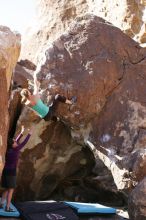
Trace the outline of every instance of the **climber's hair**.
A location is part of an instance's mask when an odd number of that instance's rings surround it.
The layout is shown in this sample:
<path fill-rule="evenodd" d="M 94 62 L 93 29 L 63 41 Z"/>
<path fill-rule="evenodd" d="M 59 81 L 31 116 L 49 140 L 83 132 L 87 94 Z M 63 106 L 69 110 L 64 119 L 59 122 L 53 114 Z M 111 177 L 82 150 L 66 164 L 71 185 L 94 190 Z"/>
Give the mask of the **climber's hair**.
<path fill-rule="evenodd" d="M 29 90 L 25 88 L 26 89 L 22 89 L 20 93 L 21 97 L 22 95 L 21 103 L 24 104 L 25 104 L 25 103 L 27 100 L 30 94 L 30 91 Z"/>

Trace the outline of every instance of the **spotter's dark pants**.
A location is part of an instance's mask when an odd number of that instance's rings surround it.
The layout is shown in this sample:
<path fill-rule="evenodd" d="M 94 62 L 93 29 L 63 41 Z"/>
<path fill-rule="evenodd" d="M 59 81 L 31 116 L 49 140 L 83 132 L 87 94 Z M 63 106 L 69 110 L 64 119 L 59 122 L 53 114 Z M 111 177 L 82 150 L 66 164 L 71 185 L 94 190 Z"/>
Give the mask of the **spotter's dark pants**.
<path fill-rule="evenodd" d="M 16 169 L 8 169 L 4 168 L 2 172 L 1 181 L 1 185 L 2 187 L 7 189 L 12 188 L 16 188 Z"/>

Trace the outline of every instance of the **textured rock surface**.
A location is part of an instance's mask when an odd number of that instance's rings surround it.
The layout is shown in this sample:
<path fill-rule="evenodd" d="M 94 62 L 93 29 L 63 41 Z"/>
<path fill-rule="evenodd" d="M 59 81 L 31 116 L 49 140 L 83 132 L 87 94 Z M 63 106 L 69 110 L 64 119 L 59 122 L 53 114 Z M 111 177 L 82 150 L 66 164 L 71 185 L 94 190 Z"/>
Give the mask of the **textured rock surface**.
<path fill-rule="evenodd" d="M 64 32 L 68 27 L 70 23 L 74 20 L 76 16 L 82 15 L 86 13 L 92 13 L 105 19 L 110 22 L 114 25 L 118 27 L 131 37 L 137 41 L 142 43 L 146 42 L 145 26 L 146 16 L 146 5 L 145 0 L 112 0 L 60 0 L 37 0 L 37 7 L 38 11 L 37 16 L 36 25 L 28 30 L 26 35 L 24 41 L 22 53 L 22 59 L 26 58 L 31 60 L 36 63 L 44 45 L 48 42 L 52 42 Z"/>
<path fill-rule="evenodd" d="M 8 99 L 7 88 L 6 71 L 5 69 L 0 68 L 0 93 L 3 95 L 0 95 L 0 104 L 1 102 L 0 109 L 0 116 L 1 120 L 0 127 L 0 169 L 2 169 L 4 157 L 5 149 L 6 151 L 7 140 L 8 124 Z"/>
<path fill-rule="evenodd" d="M 20 161 L 18 181 L 18 187 L 16 197 L 18 199 L 24 200 L 39 199 L 48 199 L 60 183 L 62 183 L 61 185 L 70 186 L 69 176 L 71 177 L 78 173 L 75 178 L 78 180 L 90 173 L 92 168 L 94 164 L 94 160 L 92 155 L 89 151 L 88 154 L 80 145 L 75 143 L 71 138 L 69 130 L 65 127 L 63 123 L 59 122 L 58 123 L 44 122 L 42 119 L 40 123 L 35 124 L 35 133 L 32 135 L 31 140 L 24 151 L 21 155 Z M 25 126 L 30 125 L 30 122 L 34 124 L 34 115 L 31 119 L 29 112 L 23 112 L 22 118 L 20 120 Z M 75 197 L 77 192 L 73 192 L 69 195 L 72 199 Z M 64 179 L 67 179 L 68 176 L 68 182 L 64 183 Z M 58 198 L 62 195 L 57 194 Z M 27 113 L 27 121 L 25 115 Z"/>
<path fill-rule="evenodd" d="M 144 178 L 136 187 L 132 192 L 129 198 L 129 208 L 128 206 L 129 215 L 130 219 L 135 220 L 145 220 L 146 218 L 146 208 L 145 210 L 146 204 L 146 178 Z"/>
<path fill-rule="evenodd" d="M 2 26 L 0 26 L 0 169 L 2 168 L 4 156 L 4 153 L 6 149 L 7 142 L 8 124 L 9 120 L 8 115 L 8 92 L 12 75 L 13 70 L 15 66 L 19 55 L 20 49 L 20 38 L 10 31 L 10 29 L 6 27 Z"/>

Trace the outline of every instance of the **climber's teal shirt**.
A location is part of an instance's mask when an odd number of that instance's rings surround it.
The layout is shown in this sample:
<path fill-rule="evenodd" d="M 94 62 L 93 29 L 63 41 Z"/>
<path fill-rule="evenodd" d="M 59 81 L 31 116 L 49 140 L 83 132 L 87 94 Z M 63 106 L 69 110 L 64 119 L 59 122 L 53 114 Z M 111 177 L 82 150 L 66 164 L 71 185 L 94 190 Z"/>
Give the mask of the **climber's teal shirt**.
<path fill-rule="evenodd" d="M 49 107 L 43 103 L 41 99 L 39 99 L 37 103 L 35 104 L 37 105 L 32 106 L 32 109 L 37 112 L 40 117 L 43 118 L 47 115 L 49 111 Z"/>

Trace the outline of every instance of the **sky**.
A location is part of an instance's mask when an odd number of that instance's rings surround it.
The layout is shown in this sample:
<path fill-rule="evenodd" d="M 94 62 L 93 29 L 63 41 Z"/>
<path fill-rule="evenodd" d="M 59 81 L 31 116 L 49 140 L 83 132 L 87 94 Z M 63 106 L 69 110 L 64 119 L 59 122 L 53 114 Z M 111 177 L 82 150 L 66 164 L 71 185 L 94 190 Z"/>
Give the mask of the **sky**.
<path fill-rule="evenodd" d="M 21 33 L 23 35 L 27 27 L 29 27 L 29 25 L 33 24 L 33 21 L 35 17 L 35 8 L 36 0 L 0 0 L 0 25 L 8 26 L 12 31 L 15 30 Z"/>

